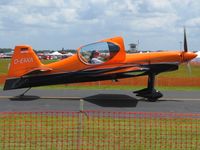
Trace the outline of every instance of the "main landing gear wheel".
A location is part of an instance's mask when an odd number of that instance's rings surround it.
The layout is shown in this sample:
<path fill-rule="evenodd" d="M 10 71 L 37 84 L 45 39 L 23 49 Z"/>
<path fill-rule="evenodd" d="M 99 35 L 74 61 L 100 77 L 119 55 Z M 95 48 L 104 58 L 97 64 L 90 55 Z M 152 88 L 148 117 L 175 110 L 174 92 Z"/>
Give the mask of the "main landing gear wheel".
<path fill-rule="evenodd" d="M 148 101 L 153 102 L 157 101 L 159 98 L 163 97 L 163 95 L 160 91 L 156 91 L 156 89 L 153 93 L 152 92 L 150 96 L 146 97 Z"/>
<path fill-rule="evenodd" d="M 134 93 L 136 93 L 136 96 L 142 97 L 147 99 L 148 101 L 153 102 L 157 101 L 157 100 L 163 96 L 163 94 L 161 92 L 154 89 L 152 91 L 147 88 L 145 89 L 143 89 L 139 91 L 135 91 Z"/>
<path fill-rule="evenodd" d="M 157 101 L 157 100 L 163 96 L 163 94 L 159 91 L 157 91 L 154 87 L 155 79 L 155 75 L 154 73 L 150 73 L 148 76 L 148 87 L 144 89 L 136 91 L 133 92 L 136 93 L 136 96 L 143 97 L 143 98 L 147 98 L 148 101 L 153 102 Z"/>

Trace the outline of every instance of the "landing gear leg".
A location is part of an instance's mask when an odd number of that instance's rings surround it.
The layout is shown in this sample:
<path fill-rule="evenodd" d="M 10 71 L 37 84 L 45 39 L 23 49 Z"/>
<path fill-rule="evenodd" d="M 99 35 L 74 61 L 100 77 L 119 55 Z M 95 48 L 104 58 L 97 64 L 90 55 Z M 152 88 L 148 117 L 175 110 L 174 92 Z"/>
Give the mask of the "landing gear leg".
<path fill-rule="evenodd" d="M 139 97 L 147 98 L 148 101 L 154 102 L 156 101 L 164 95 L 159 91 L 158 91 L 154 88 L 155 82 L 155 75 L 154 73 L 150 73 L 149 75 L 148 73 L 148 84 L 147 88 L 137 91 L 133 92 L 137 94 L 136 96 L 141 96 Z"/>
<path fill-rule="evenodd" d="M 147 101 L 155 102 L 156 101 L 164 95 L 159 91 L 158 91 L 154 88 L 155 86 L 155 74 L 151 73 L 148 75 L 148 87 L 147 87 L 149 91 L 149 94 L 146 98 L 149 100 Z"/>
<path fill-rule="evenodd" d="M 28 89 L 21 94 L 20 93 L 19 97 L 23 97 L 25 94 L 26 93 L 32 88 L 30 86 Z"/>

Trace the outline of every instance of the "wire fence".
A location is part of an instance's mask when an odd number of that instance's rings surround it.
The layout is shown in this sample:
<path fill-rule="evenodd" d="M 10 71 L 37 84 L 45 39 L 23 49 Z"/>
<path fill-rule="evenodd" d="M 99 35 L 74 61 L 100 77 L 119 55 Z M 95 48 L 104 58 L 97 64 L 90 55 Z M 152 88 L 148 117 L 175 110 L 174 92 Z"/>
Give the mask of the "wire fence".
<path fill-rule="evenodd" d="M 200 114 L 163 113 L 145 112 L 113 112 L 91 111 L 82 111 L 78 112 L 0 112 L 0 149 L 5 150 L 73 150 L 119 150 L 167 150 L 171 149 L 176 150 L 196 150 L 200 149 Z"/>

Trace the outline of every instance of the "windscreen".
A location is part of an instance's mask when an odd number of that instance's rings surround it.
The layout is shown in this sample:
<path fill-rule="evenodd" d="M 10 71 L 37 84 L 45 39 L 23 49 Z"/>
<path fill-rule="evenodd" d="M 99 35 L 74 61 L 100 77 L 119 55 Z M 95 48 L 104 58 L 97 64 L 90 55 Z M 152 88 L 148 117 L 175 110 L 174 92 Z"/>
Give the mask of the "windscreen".
<path fill-rule="evenodd" d="M 109 42 L 96 42 L 98 43 L 89 44 L 85 46 L 81 47 L 80 52 L 81 59 L 86 63 L 93 64 L 100 64 L 106 62 L 114 57 L 118 52 L 120 48 L 119 47 L 119 46 L 113 43 Z"/>

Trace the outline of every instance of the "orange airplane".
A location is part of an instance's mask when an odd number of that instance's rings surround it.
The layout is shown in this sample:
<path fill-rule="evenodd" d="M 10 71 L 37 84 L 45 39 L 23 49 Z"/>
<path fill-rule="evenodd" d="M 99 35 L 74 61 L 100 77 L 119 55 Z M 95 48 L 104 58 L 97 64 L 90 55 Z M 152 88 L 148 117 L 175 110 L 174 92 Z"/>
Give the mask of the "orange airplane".
<path fill-rule="evenodd" d="M 22 45 L 16 46 L 12 58 L 7 78 L 4 86 L 4 90 L 7 90 L 23 88 L 30 88 L 22 94 L 22 96 L 32 87 L 47 85 L 84 82 L 107 80 L 117 80 L 122 78 L 126 78 L 142 76 L 147 75 L 148 79 L 147 88 L 133 92 L 139 96 L 145 98 L 150 101 L 155 101 L 164 95 L 159 91 L 154 88 L 155 78 L 159 73 L 177 70 L 180 63 L 188 62 L 197 56 L 195 53 L 189 52 L 187 46 L 186 33 L 184 28 L 184 51 L 164 51 L 160 52 L 138 53 L 126 54 L 124 43 L 122 37 L 117 37 L 101 40 L 101 41 L 83 46 L 77 49 L 77 53 L 72 56 L 56 62 L 45 65 L 41 63 L 39 59 L 31 47 L 27 45 Z"/>

